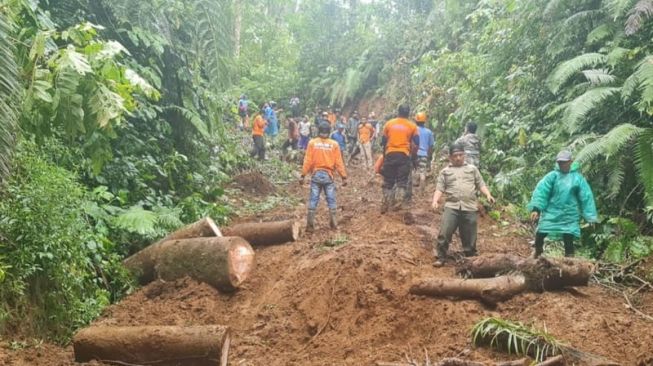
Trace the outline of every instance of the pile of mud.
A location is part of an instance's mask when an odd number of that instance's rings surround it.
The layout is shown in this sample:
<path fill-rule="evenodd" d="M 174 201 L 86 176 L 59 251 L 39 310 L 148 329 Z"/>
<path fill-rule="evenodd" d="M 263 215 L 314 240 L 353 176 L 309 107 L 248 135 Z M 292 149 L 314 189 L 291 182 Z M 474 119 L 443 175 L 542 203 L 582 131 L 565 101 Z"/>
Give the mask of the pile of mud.
<path fill-rule="evenodd" d="M 256 196 L 257 197 L 262 197 L 276 193 L 277 191 L 276 187 L 263 175 L 259 172 L 255 171 L 245 173 L 234 176 L 231 187 L 239 189 L 244 193 Z"/>

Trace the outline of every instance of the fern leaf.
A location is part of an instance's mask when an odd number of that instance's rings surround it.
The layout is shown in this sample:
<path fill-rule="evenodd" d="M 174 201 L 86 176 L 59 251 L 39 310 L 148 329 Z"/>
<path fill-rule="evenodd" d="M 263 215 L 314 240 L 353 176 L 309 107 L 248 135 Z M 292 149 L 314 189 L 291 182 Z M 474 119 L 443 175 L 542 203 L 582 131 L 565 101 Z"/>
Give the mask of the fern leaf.
<path fill-rule="evenodd" d="M 133 206 L 120 214 L 112 221 L 117 227 L 132 233 L 136 233 L 148 237 L 155 237 L 158 233 L 156 228 L 157 220 L 157 216 L 153 211 L 146 210 L 139 206 Z"/>
<path fill-rule="evenodd" d="M 624 123 L 615 127 L 607 133 L 591 143 L 587 144 L 576 156 L 576 160 L 582 163 L 586 163 L 591 161 L 599 156 L 604 156 L 608 158 L 615 155 L 627 146 L 646 130 L 644 129 L 628 123 Z"/>
<path fill-rule="evenodd" d="M 586 45 L 593 45 L 598 43 L 613 35 L 614 34 L 614 30 L 609 23 L 603 23 L 594 29 L 587 35 L 586 40 Z"/>
<path fill-rule="evenodd" d="M 570 103 L 568 107 L 565 120 L 568 130 L 572 132 L 577 130 L 579 122 L 583 119 L 596 107 L 602 104 L 603 102 L 614 94 L 621 90 L 621 88 L 611 87 L 597 87 L 589 90 L 572 101 Z"/>
<path fill-rule="evenodd" d="M 629 49 L 624 48 L 620 47 L 615 47 L 614 49 L 607 54 L 607 64 L 614 67 L 615 66 L 624 58 L 626 57 L 631 50 Z"/>
<path fill-rule="evenodd" d="M 613 20 L 616 20 L 624 16 L 633 5 L 636 0 L 608 0 L 603 4 L 609 12 Z"/>
<path fill-rule="evenodd" d="M 624 83 L 621 94 L 624 101 L 628 100 L 631 97 L 635 90 L 641 90 L 641 96 L 638 103 L 641 110 L 646 109 L 653 101 L 653 56 L 648 56 L 641 61 L 637 66 L 635 72 L 628 77 Z"/>
<path fill-rule="evenodd" d="M 625 35 L 631 35 L 637 32 L 642 26 L 643 22 L 653 14 L 653 0 L 639 0 L 635 5 L 629 12 L 628 17 L 625 24 Z"/>
<path fill-rule="evenodd" d="M 547 79 L 546 83 L 552 93 L 557 94 L 563 84 L 567 82 L 573 75 L 588 67 L 606 63 L 607 59 L 605 55 L 598 53 L 586 53 L 564 62 L 557 66 L 555 69 Z"/>
<path fill-rule="evenodd" d="M 591 69 L 587 70 L 582 71 L 582 72 L 586 78 L 593 86 L 597 85 L 601 85 L 613 83 L 616 78 L 610 73 L 608 69 Z"/>
<path fill-rule="evenodd" d="M 623 157 L 619 158 L 621 159 L 616 159 L 616 162 L 610 165 L 609 170 L 607 174 L 607 197 L 611 199 L 616 198 L 623 188 L 623 184 L 625 175 L 625 170 L 626 164 L 624 164 Z"/>
<path fill-rule="evenodd" d="M 639 178 L 645 189 L 647 200 L 649 205 L 653 205 L 653 128 L 648 128 L 643 131 L 639 137 L 635 154 L 635 161 L 638 172 Z"/>

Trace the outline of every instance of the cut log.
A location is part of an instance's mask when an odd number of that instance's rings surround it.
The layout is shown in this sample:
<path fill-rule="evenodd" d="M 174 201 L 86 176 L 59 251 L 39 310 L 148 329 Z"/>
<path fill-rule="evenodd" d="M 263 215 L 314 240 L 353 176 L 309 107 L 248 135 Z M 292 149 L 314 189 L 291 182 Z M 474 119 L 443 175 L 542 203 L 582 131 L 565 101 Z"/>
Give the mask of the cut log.
<path fill-rule="evenodd" d="M 447 278 L 440 278 L 426 279 L 412 286 L 409 291 L 412 294 L 436 297 L 450 297 L 468 299 L 477 299 L 487 303 L 491 304 L 508 299 L 526 290 L 527 286 L 523 275 L 511 275 L 501 276 L 489 279 L 469 279 Z"/>
<path fill-rule="evenodd" d="M 204 282 L 222 291 L 235 291 L 248 277 L 255 264 L 255 254 L 251 246 L 241 237 L 214 237 L 212 238 L 203 238 L 183 239 L 166 241 L 157 246 L 153 257 L 155 264 L 155 271 L 158 277 L 164 280 L 174 280 L 188 276 L 199 281 Z"/>
<path fill-rule="evenodd" d="M 560 289 L 571 286 L 586 286 L 595 268 L 593 263 L 581 259 L 569 258 L 554 258 L 540 257 L 536 259 L 519 257 L 512 255 L 495 255 L 491 256 L 480 256 L 467 260 L 457 268 L 457 273 L 474 278 L 487 278 L 506 273 L 517 272 L 521 273 L 525 276 L 529 289 L 533 291 L 544 291 Z"/>
<path fill-rule="evenodd" d="M 456 269 L 458 273 L 473 277 L 491 277 L 493 278 L 459 279 L 440 278 L 423 280 L 411 287 L 410 292 L 415 294 L 439 297 L 452 297 L 472 299 L 477 299 L 491 304 L 508 299 L 519 293 L 527 290 L 537 292 L 561 289 L 570 286 L 586 286 L 594 269 L 594 265 L 586 261 L 568 258 L 559 258 L 555 259 L 542 257 L 535 259 L 506 255 L 495 255 L 486 257 L 476 257 L 465 262 Z M 492 277 L 502 273 L 510 273 L 507 275 Z"/>
<path fill-rule="evenodd" d="M 527 358 L 523 358 L 521 359 L 510 361 L 504 361 L 495 363 L 494 366 L 527 366 L 531 364 L 531 361 Z"/>
<path fill-rule="evenodd" d="M 445 358 L 440 361 L 434 364 L 436 366 L 485 366 L 486 364 L 482 362 L 478 362 L 474 361 L 464 360 L 456 358 Z"/>
<path fill-rule="evenodd" d="M 222 237 L 222 232 L 211 218 L 207 217 L 188 225 L 177 230 L 155 243 L 146 247 L 123 261 L 124 266 L 137 276 L 139 283 L 144 284 L 151 282 L 155 279 L 155 275 L 153 254 L 157 251 L 157 246 L 164 242 L 171 240 L 178 239 L 201 237 Z"/>
<path fill-rule="evenodd" d="M 130 365 L 152 365 L 163 366 L 167 365 L 204 366 L 226 366 L 228 361 L 228 355 L 230 344 L 230 336 L 229 327 L 213 325 L 184 327 L 174 326 L 137 326 L 133 327 L 111 326 L 93 326 L 83 329 L 76 334 L 73 340 L 74 353 L 76 362 L 87 362 L 95 360 L 107 363 Z"/>
<path fill-rule="evenodd" d="M 248 223 L 238 224 L 224 229 L 224 235 L 229 236 L 238 236 L 243 238 L 249 242 L 252 246 L 260 246 L 281 244 L 298 240 L 301 225 L 298 221 L 288 220 L 285 221 L 255 223 Z"/>
<path fill-rule="evenodd" d="M 565 364 L 565 360 L 563 356 L 560 355 L 556 356 L 550 357 L 545 360 L 544 361 L 537 364 L 534 366 L 564 366 Z"/>

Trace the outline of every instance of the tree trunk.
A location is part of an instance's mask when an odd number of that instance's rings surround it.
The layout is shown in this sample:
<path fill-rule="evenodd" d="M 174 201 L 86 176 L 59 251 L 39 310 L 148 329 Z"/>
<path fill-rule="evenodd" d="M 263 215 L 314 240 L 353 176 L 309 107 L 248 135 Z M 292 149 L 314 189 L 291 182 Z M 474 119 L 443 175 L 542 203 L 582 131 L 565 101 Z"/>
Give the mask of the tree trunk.
<path fill-rule="evenodd" d="M 457 268 L 457 273 L 475 277 L 493 277 L 491 278 L 463 279 L 455 278 L 440 278 L 423 280 L 410 288 L 410 293 L 438 297 L 453 297 L 473 299 L 477 299 L 490 304 L 508 299 L 525 290 L 538 292 L 561 289 L 568 286 L 586 286 L 594 269 L 594 265 L 586 261 L 568 258 L 523 258 L 510 255 L 496 255 L 485 257 L 476 257 L 467 261 Z M 511 274 L 495 277 L 491 276 L 503 273 Z"/>
<path fill-rule="evenodd" d="M 519 257 L 512 255 L 492 255 L 475 257 L 466 261 L 457 268 L 457 273 L 476 278 L 487 278 L 502 274 L 514 272 L 521 272 L 526 277 L 529 289 L 533 291 L 544 291 L 560 289 L 569 286 L 586 286 L 595 268 L 593 263 L 581 259 L 567 258 L 554 258 L 540 257 L 536 259 Z"/>
<path fill-rule="evenodd" d="M 188 276 L 199 281 L 204 282 L 222 291 L 235 291 L 248 277 L 255 264 L 255 253 L 249 244 L 243 239 L 239 237 L 215 237 L 213 238 L 199 238 L 171 240 L 158 245 L 153 256 L 155 263 L 155 270 L 158 277 L 164 280 L 173 280 Z"/>
<path fill-rule="evenodd" d="M 190 224 L 175 231 L 157 242 L 146 247 L 140 251 L 125 259 L 123 263 L 131 272 L 136 274 L 138 279 L 139 283 L 144 284 L 151 282 L 155 279 L 155 262 L 153 256 L 157 251 L 157 247 L 162 243 L 170 240 L 199 237 L 221 237 L 222 235 L 219 228 L 211 218 L 207 217 L 194 223 Z"/>
<path fill-rule="evenodd" d="M 508 299 L 522 292 L 527 289 L 525 277 L 521 275 L 509 275 L 488 279 L 470 279 L 448 278 L 436 278 L 423 280 L 418 283 L 411 286 L 409 292 L 413 294 L 437 297 L 451 297 L 469 299 L 477 299 L 487 303 L 492 304 Z"/>
<path fill-rule="evenodd" d="M 259 246 L 279 244 L 295 241 L 299 238 L 299 233 L 301 225 L 298 221 L 287 220 L 285 221 L 254 223 L 248 223 L 238 224 L 224 229 L 224 234 L 228 236 L 238 236 L 243 238 L 249 242 L 252 246 Z"/>
<path fill-rule="evenodd" d="M 228 327 L 215 325 L 186 327 L 172 326 L 137 326 L 133 327 L 115 326 L 93 326 L 80 330 L 75 336 L 73 342 L 75 361 L 80 362 L 87 362 L 94 360 L 109 363 L 139 365 L 154 365 L 161 366 L 165 365 L 204 366 L 226 366 L 230 344 L 230 333 Z"/>

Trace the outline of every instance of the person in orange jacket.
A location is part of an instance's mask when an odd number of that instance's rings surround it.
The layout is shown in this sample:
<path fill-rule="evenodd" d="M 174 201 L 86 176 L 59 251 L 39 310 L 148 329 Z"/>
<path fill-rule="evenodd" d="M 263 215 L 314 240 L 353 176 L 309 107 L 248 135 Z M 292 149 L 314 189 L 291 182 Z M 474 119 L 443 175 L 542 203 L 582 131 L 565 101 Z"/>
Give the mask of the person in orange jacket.
<path fill-rule="evenodd" d="M 381 209 L 381 213 L 386 213 L 390 206 L 397 209 L 408 205 L 410 196 L 407 195 L 407 187 L 411 169 L 411 160 L 410 156 L 413 146 L 419 146 L 419 133 L 416 125 L 408 119 L 410 114 L 410 106 L 403 104 L 398 107 L 398 117 L 390 120 L 384 126 L 381 143 L 383 147 L 383 151 L 384 159 L 381 173 L 384 179 L 382 188 L 383 194 Z M 403 200 L 399 205 L 395 205 L 394 200 Z"/>
<path fill-rule="evenodd" d="M 360 123 L 358 127 L 358 141 L 360 145 L 360 149 L 363 153 L 365 159 L 365 163 L 368 168 L 372 168 L 374 162 L 372 154 L 372 139 L 375 134 L 375 130 L 372 124 L 368 122 L 366 118 L 362 118 Z"/>
<path fill-rule="evenodd" d="M 263 118 L 262 113 L 258 113 L 255 118 L 253 123 L 252 130 L 252 136 L 254 144 L 254 147 L 250 155 L 253 157 L 257 156 L 259 160 L 265 160 L 265 145 L 264 134 L 267 123 L 265 119 Z"/>
<path fill-rule="evenodd" d="M 318 127 L 318 136 L 310 141 L 305 154 L 301 176 L 301 183 L 303 184 L 305 176 L 311 174 L 310 191 L 307 219 L 307 231 L 313 231 L 316 212 L 321 192 L 324 191 L 330 214 L 330 227 L 335 230 L 337 226 L 336 210 L 337 208 L 336 197 L 336 187 L 334 181 L 334 174 L 336 170 L 342 178 L 344 187 L 347 183 L 347 176 L 339 145 L 337 142 L 329 138 L 330 131 L 330 127 L 328 123 L 321 123 Z"/>

